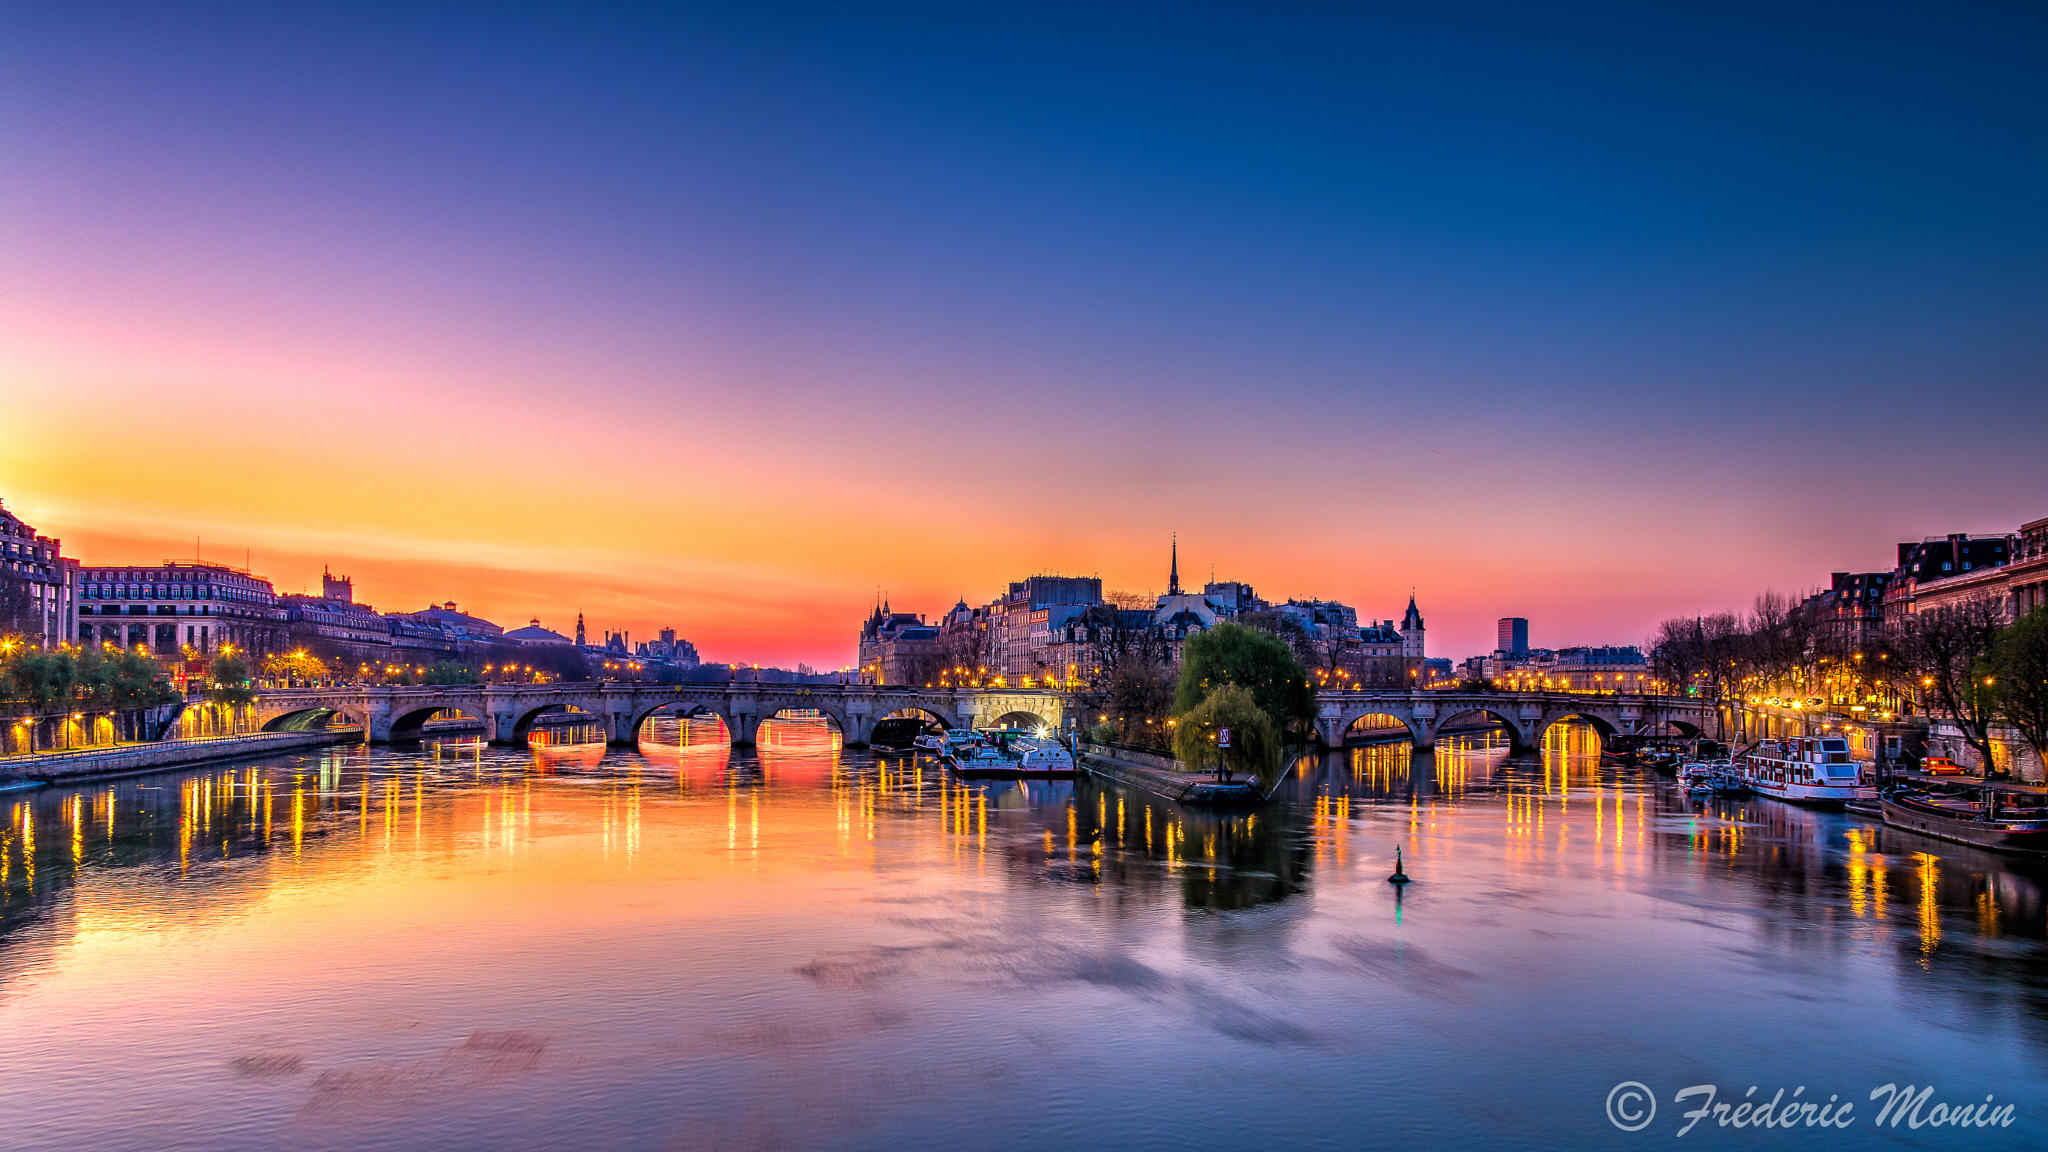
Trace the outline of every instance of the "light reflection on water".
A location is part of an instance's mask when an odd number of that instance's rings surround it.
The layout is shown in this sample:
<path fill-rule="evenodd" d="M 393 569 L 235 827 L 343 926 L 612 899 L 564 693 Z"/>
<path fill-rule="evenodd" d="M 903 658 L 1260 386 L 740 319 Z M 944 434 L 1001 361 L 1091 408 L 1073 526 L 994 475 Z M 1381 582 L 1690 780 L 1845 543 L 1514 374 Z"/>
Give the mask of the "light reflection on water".
<path fill-rule="evenodd" d="M 1971 1135 L 1974 1148 L 2038 1142 L 2048 1004 L 2041 877 L 1982 854 L 1760 799 L 1694 804 L 1653 776 L 1603 762 L 1590 729 L 1555 730 L 1539 757 L 1516 762 L 1495 736 L 1463 736 L 1419 757 L 1404 743 L 1373 744 L 1298 765 L 1268 808 L 1219 818 L 1094 782 L 957 782 L 927 761 L 846 751 L 822 721 L 778 722 L 736 755 L 711 720 L 650 725 L 641 751 L 604 750 L 599 729 L 545 728 L 526 751 L 451 742 L 402 751 L 356 749 L 0 798 L 0 1108 L 10 1147 L 993 1147 L 1625 1146 L 1599 1112 L 1611 1084 L 1813 1085 L 1857 1097 L 1889 1079 L 2020 1101 L 2024 1128 Z M 1416 883 L 1399 896 L 1384 881 L 1397 843 Z"/>

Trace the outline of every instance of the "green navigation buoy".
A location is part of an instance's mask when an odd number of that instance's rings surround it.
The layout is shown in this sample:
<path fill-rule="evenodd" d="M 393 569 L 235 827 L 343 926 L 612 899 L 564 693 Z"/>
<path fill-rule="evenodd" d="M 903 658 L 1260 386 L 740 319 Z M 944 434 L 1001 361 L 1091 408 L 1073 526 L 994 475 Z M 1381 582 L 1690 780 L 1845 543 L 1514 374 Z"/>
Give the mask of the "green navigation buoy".
<path fill-rule="evenodd" d="M 1403 869 L 1401 849 L 1397 844 L 1396 855 L 1396 863 L 1394 872 L 1387 878 L 1387 882 L 1398 886 L 1407 884 L 1411 881 Z"/>

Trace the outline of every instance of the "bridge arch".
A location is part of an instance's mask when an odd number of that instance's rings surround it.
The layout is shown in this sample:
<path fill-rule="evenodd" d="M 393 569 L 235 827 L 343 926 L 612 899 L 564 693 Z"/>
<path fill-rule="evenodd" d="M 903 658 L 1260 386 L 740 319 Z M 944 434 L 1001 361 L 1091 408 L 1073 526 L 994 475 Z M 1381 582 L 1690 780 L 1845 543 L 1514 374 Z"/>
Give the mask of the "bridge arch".
<path fill-rule="evenodd" d="M 1385 711 L 1365 711 L 1346 718 L 1337 742 L 1339 747 L 1352 742 L 1372 742 L 1403 739 L 1419 743 L 1418 736 L 1426 737 L 1427 733 L 1419 733 L 1413 719 Z"/>
<path fill-rule="evenodd" d="M 848 725 L 843 715 L 832 708 L 807 703 L 777 707 L 761 716 L 756 727 L 754 742 L 757 746 L 790 743 L 811 745 L 816 739 L 804 732 L 814 721 L 822 721 L 840 748 L 849 742 Z"/>
<path fill-rule="evenodd" d="M 632 717 L 630 731 L 634 742 L 638 743 L 646 739 L 647 723 L 668 716 L 684 722 L 707 720 L 717 722 L 720 740 L 728 747 L 737 739 L 731 719 L 710 705 L 702 702 L 670 700 L 656 703 L 642 708 Z M 698 746 L 699 742 L 692 740 L 682 746 Z"/>
<path fill-rule="evenodd" d="M 1508 736 L 1511 752 L 1525 753 L 1537 747 L 1537 742 L 1516 717 L 1509 715 L 1506 709 L 1489 704 L 1460 702 L 1451 707 L 1455 709 L 1437 718 L 1430 729 L 1429 742 L 1433 747 L 1439 744 L 1449 729 L 1484 722 L 1504 728 Z"/>
<path fill-rule="evenodd" d="M 1536 735 L 1539 742 L 1557 725 L 1575 722 L 1583 723 L 1595 729 L 1604 746 L 1620 734 L 1620 727 L 1612 720 L 1593 711 L 1574 711 L 1546 719 Z"/>
<path fill-rule="evenodd" d="M 338 716 L 349 726 L 361 728 L 366 721 L 359 711 L 345 707 L 338 708 L 330 705 L 319 705 L 279 714 L 268 719 L 261 725 L 261 731 L 268 732 L 316 731 L 343 726 L 332 723 Z"/>
<path fill-rule="evenodd" d="M 474 706 L 441 701 L 408 709 L 393 716 L 386 739 L 392 743 L 411 743 L 421 741 L 426 723 L 436 718 L 449 719 L 462 718 L 472 720 L 483 727 L 487 736 L 489 724 L 481 709 Z"/>
<path fill-rule="evenodd" d="M 1029 727 L 1058 731 L 1062 721 L 1062 708 L 1058 699 L 1038 694 L 996 694 L 976 701 L 971 726 L 979 728 L 998 727 L 1004 722 L 1020 717 L 1027 718 Z"/>
<path fill-rule="evenodd" d="M 585 722 L 602 725 L 605 717 L 575 702 L 567 701 L 552 701 L 528 709 L 517 716 L 513 723 L 509 739 L 515 745 L 527 744 L 533 727 L 542 717 L 550 715 L 573 715 L 587 718 Z"/>
<path fill-rule="evenodd" d="M 882 716 L 878 719 L 893 719 L 900 718 L 921 719 L 949 730 L 960 727 L 959 720 L 942 709 L 926 704 L 903 704 Z"/>
<path fill-rule="evenodd" d="M 1010 728 L 1020 728 L 1036 734 L 1047 732 L 1054 728 L 1050 720 L 1035 711 L 1013 709 L 996 717 L 988 726 L 995 729 Z"/>
<path fill-rule="evenodd" d="M 906 719 L 921 720 L 929 726 L 935 725 L 945 730 L 957 726 L 937 710 L 915 704 L 897 708 L 878 718 L 882 720 L 895 719 Z"/>

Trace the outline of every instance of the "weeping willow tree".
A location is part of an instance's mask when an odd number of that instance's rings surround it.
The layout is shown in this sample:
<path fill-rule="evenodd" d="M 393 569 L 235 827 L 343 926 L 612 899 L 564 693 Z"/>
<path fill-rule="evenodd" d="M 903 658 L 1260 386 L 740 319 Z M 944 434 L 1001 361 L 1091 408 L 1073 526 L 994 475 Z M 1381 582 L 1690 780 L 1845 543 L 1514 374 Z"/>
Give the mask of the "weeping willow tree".
<path fill-rule="evenodd" d="M 1284 641 L 1267 633 L 1226 621 L 1189 639 L 1183 651 L 1182 671 L 1173 702 L 1174 715 L 1186 715 L 1222 686 L 1233 685 L 1246 689 L 1283 739 L 1305 741 L 1313 736 L 1318 707 L 1307 670 Z"/>
<path fill-rule="evenodd" d="M 1226 782 L 1237 772 L 1270 785 L 1281 771 L 1281 743 L 1271 716 L 1259 706 L 1251 691 L 1241 685 L 1227 684 L 1213 689 L 1200 703 L 1176 719 L 1174 743 L 1176 758 L 1192 769 L 1216 771 Z M 1220 733 L 1229 730 L 1229 746 L 1223 748 Z"/>

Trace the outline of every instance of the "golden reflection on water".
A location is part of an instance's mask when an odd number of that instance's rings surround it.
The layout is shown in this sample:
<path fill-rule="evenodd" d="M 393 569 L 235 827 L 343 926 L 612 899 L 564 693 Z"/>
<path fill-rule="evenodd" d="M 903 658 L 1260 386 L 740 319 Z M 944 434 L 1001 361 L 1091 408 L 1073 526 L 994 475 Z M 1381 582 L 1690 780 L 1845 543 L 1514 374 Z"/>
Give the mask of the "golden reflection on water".
<path fill-rule="evenodd" d="M 466 744 L 430 744 L 409 757 L 345 748 L 267 766 L 245 765 L 16 799 L 0 834 L 0 884 L 9 914 L 67 892 L 91 924 L 144 928 L 187 893 L 222 884 L 246 895 L 357 883 L 364 872 L 413 857 L 452 860 L 470 856 L 515 873 L 668 878 L 679 899 L 715 877 L 876 871 L 885 861 L 979 876 L 1056 877 L 1127 901 L 1150 894 L 1196 909 L 1240 908 L 1285 899 L 1310 886 L 1378 892 L 1395 841 L 1405 845 L 1425 912 L 1434 880 L 1484 873 L 1487 882 L 1526 885 L 1562 874 L 1631 888 L 1658 884 L 1676 865 L 1730 879 L 1804 874 L 1803 883 L 1884 940 L 1890 871 L 1912 870 L 1917 931 L 1903 940 L 1922 965 L 1932 964 L 1958 930 L 1984 937 L 2044 934 L 2037 891 L 1926 852 L 1882 851 L 1884 829 L 1762 801 L 1694 803 L 1643 772 L 1601 764 L 1597 734 L 1587 728 L 1547 738 L 1539 761 L 1512 761 L 1498 735 L 1462 736 L 1419 758 L 1404 741 L 1357 747 L 1294 773 L 1279 805 L 1242 814 L 1193 812 L 1141 792 L 1080 782 L 961 782 L 922 758 L 849 756 L 827 721 L 802 717 L 766 723 L 751 758 L 703 735 L 716 721 L 673 721 L 662 741 L 587 764 Z M 106 886 L 85 880 L 126 875 L 155 894 L 108 903 Z M 177 867 L 161 881 L 123 868 L 160 859 Z M 534 915 L 562 913 L 540 889 Z M 778 887 L 776 899 L 802 901 L 805 888 Z M 252 857 L 257 866 L 223 872 L 224 861 Z M 1945 904 L 1965 927 L 1943 933 Z M 742 883 L 722 898 L 760 899 Z"/>
<path fill-rule="evenodd" d="M 1940 906 L 1938 898 L 1939 868 L 1938 857 L 1923 852 L 1919 857 L 1918 877 L 1920 885 L 1918 912 L 1920 947 L 1923 959 L 1933 953 L 1941 942 Z"/>

